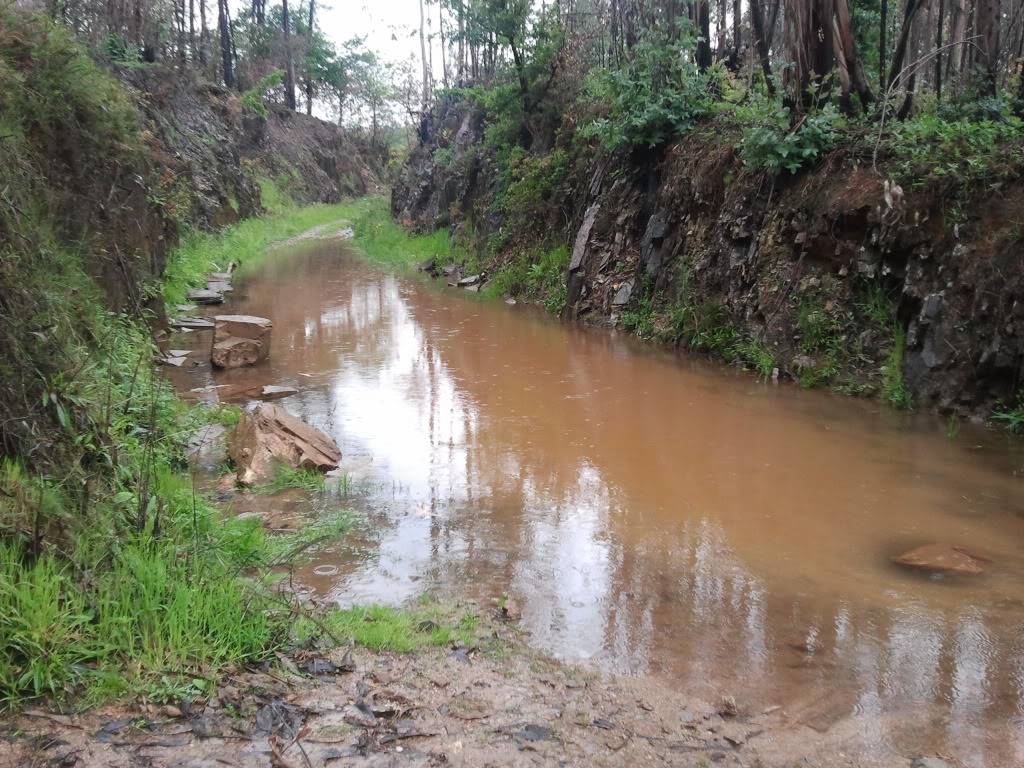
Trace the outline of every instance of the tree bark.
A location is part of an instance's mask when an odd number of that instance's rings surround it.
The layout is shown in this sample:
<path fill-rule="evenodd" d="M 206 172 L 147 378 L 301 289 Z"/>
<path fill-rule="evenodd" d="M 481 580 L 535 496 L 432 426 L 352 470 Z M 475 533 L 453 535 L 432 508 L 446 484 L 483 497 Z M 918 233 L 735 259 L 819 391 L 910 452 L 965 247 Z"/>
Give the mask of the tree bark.
<path fill-rule="evenodd" d="M 422 109 L 425 113 L 430 99 L 430 75 L 428 67 L 426 48 L 425 29 L 424 0 L 419 0 L 419 12 L 420 16 L 419 33 L 419 38 L 421 53 L 422 79 Z"/>
<path fill-rule="evenodd" d="M 942 91 L 942 56 L 943 34 L 945 4 L 943 0 L 938 0 L 938 16 L 936 28 L 935 51 L 935 92 L 937 101 L 941 103 Z"/>
<path fill-rule="evenodd" d="M 759 0 L 750 0 L 750 11 L 755 45 L 768 92 L 772 97 L 776 94 L 770 61 L 768 42 L 766 36 L 763 12 Z"/>
<path fill-rule="evenodd" d="M 884 91 L 886 80 L 886 69 L 885 64 L 887 48 L 886 45 L 888 21 L 888 0 L 881 0 L 880 15 L 879 50 L 879 87 Z"/>
<path fill-rule="evenodd" d="M 1000 29 L 1001 15 L 1000 0 L 977 0 L 975 12 L 975 33 L 978 37 L 977 43 L 978 47 L 975 76 L 979 89 L 984 93 L 993 97 L 996 93 L 998 64 L 1000 51 Z"/>
<path fill-rule="evenodd" d="M 223 79 L 226 87 L 233 88 L 235 83 L 233 69 L 232 47 L 229 12 L 227 4 L 229 0 L 218 0 L 218 23 L 219 29 Z"/>
<path fill-rule="evenodd" d="M 295 73 L 293 56 L 291 47 L 290 18 L 288 0 L 282 0 L 282 18 L 283 38 L 286 68 L 285 73 L 285 90 L 286 104 L 290 110 L 295 111 L 297 107 L 295 85 Z"/>
<path fill-rule="evenodd" d="M 853 30 L 852 21 L 847 0 L 835 0 L 835 6 L 836 36 L 838 40 L 838 52 L 848 73 L 853 91 L 857 94 L 863 108 L 867 108 L 875 100 L 867 79 L 862 60 L 857 49 Z"/>
<path fill-rule="evenodd" d="M 700 72 L 704 72 L 712 65 L 712 57 L 710 45 L 710 11 L 709 0 L 698 0 L 697 12 L 698 18 L 698 26 L 700 38 L 697 45 L 696 54 L 696 63 Z"/>
<path fill-rule="evenodd" d="M 307 71 L 305 83 L 306 101 L 306 111 L 307 115 L 312 115 L 312 106 L 314 86 L 311 73 Z M 315 0 L 310 0 L 308 22 L 308 34 L 311 45 L 315 27 Z"/>
<path fill-rule="evenodd" d="M 741 0 L 733 0 L 733 45 L 737 61 L 740 54 L 742 39 L 742 33 L 741 29 L 742 19 L 742 15 Z"/>

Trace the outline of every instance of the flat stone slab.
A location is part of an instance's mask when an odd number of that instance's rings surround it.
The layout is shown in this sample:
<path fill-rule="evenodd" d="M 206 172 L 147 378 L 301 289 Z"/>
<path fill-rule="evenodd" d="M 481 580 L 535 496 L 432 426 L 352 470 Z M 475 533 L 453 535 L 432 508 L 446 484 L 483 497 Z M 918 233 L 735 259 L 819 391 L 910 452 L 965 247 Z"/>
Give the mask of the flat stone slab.
<path fill-rule="evenodd" d="M 164 356 L 155 358 L 155 362 L 162 365 L 166 365 L 176 367 L 181 367 L 186 362 L 188 358 L 183 356 L 171 356 Z"/>
<path fill-rule="evenodd" d="M 234 291 L 230 283 L 226 281 L 220 281 L 210 280 L 207 284 L 207 290 L 222 294 Z"/>
<path fill-rule="evenodd" d="M 169 321 L 169 325 L 174 328 L 195 329 L 212 329 L 216 326 L 213 322 L 204 318 L 186 316 L 178 318 Z"/>
<path fill-rule="evenodd" d="M 212 272 L 208 274 L 208 280 L 217 281 L 229 281 L 232 276 L 232 272 Z"/>
<path fill-rule="evenodd" d="M 189 300 L 200 304 L 216 304 L 223 303 L 224 298 L 223 293 L 206 289 L 195 289 L 188 292 L 187 297 Z"/>
<path fill-rule="evenodd" d="M 265 400 L 272 400 L 287 397 L 298 393 L 297 389 L 292 387 L 280 385 L 265 385 L 260 389 L 259 398 Z"/>

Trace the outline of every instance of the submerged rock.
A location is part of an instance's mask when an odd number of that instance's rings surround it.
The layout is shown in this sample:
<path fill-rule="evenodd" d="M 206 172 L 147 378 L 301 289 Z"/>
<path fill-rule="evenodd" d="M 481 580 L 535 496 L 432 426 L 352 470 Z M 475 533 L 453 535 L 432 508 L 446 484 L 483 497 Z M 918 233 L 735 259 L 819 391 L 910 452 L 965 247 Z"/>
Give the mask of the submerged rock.
<path fill-rule="evenodd" d="M 269 404 L 262 404 L 250 413 L 244 413 L 232 436 L 229 447 L 229 455 L 236 465 L 239 484 L 250 486 L 262 480 L 271 480 L 274 462 L 280 462 L 294 468 L 312 469 L 324 472 L 337 468 L 341 460 L 341 451 L 333 440 L 321 431 L 306 424 L 280 407 Z"/>
<path fill-rule="evenodd" d="M 187 297 L 190 301 L 199 304 L 218 304 L 223 303 L 224 298 L 222 292 L 205 289 L 195 289 L 188 292 Z"/>
<path fill-rule="evenodd" d="M 236 368 L 255 364 L 265 357 L 262 346 L 256 340 L 236 337 L 230 337 L 222 341 L 215 341 L 211 350 L 211 363 L 220 368 Z"/>
<path fill-rule="evenodd" d="M 939 573 L 947 573 L 967 575 L 977 575 L 983 573 L 984 569 L 983 565 L 989 561 L 970 553 L 961 547 L 938 543 L 934 543 L 918 547 L 894 558 L 893 562 L 906 567 Z"/>
<path fill-rule="evenodd" d="M 219 315 L 214 318 L 215 329 L 211 353 L 211 360 L 214 365 L 223 368 L 232 368 L 255 364 L 264 360 L 269 356 L 272 322 L 267 318 L 245 315 Z"/>
<path fill-rule="evenodd" d="M 292 387 L 280 385 L 265 385 L 260 389 L 258 397 L 261 399 L 268 400 L 278 399 L 297 394 L 298 390 Z"/>

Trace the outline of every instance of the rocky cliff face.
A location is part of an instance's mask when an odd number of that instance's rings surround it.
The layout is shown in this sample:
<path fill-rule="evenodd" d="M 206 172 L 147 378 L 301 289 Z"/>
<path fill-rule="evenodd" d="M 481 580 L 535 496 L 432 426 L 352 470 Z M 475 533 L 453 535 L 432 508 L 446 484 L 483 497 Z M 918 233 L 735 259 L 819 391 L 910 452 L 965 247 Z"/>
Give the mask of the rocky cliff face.
<path fill-rule="evenodd" d="M 244 109 L 237 95 L 219 86 L 168 70 L 128 68 L 118 72 L 142 110 L 153 138 L 154 159 L 162 171 L 162 200 L 169 203 L 171 214 L 188 225 L 209 229 L 261 211 L 258 177 L 274 178 L 298 203 L 338 202 L 342 197 L 363 194 L 379 185 L 385 160 L 364 142 L 332 124 L 270 104 L 265 117 Z"/>
<path fill-rule="evenodd" d="M 886 393 L 891 400 L 910 394 L 920 408 L 984 415 L 998 402 L 1012 402 L 1024 379 L 1024 268 L 1018 211 L 1024 206 L 1024 183 L 1016 182 L 997 191 L 950 189 L 903 190 L 870 168 L 870 161 L 837 151 L 816 171 L 774 179 L 745 170 L 731 143 L 710 131 L 691 135 L 654 156 L 612 157 L 596 152 L 577 158 L 570 190 L 560 202 L 561 215 L 572 222 L 564 237 L 573 250 L 566 274 L 567 315 L 590 322 L 634 324 L 645 311 L 648 334 L 750 362 L 769 360 L 779 373 L 810 385 L 826 384 L 854 394 Z M 393 192 L 392 208 L 396 218 L 419 230 L 466 224 L 494 232 L 503 224 L 490 208 L 494 168 L 479 148 L 481 115 L 444 103 L 433 113 Z M 501 254 L 488 257 L 500 268 Z"/>

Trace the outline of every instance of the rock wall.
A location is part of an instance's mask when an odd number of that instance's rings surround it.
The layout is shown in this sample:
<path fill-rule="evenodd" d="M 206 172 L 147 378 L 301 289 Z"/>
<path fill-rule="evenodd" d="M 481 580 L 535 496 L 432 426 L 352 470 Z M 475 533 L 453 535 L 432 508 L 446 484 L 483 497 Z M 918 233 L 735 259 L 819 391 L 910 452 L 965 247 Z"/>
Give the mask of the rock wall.
<path fill-rule="evenodd" d="M 680 306 L 693 314 L 722 311 L 730 324 L 772 354 L 780 375 L 813 382 L 818 371 L 833 386 L 858 395 L 880 392 L 886 365 L 901 365 L 902 381 L 920 408 L 985 416 L 999 402 L 1012 402 L 1024 381 L 1024 258 L 1018 212 L 1024 208 L 1024 182 L 1014 182 L 998 190 L 949 188 L 904 190 L 888 185 L 885 167 L 872 171 L 869 160 L 838 150 L 815 171 L 774 179 L 746 170 L 728 138 L 711 131 L 694 133 L 660 153 L 614 157 L 594 151 L 576 159 L 573 184 L 561 205 L 561 214 L 573 223 L 564 236 L 573 253 L 566 276 L 569 316 L 585 321 L 614 324 L 643 299 L 662 309 L 662 320 Z M 442 103 L 421 131 L 421 140 L 393 189 L 392 210 L 398 219 L 419 230 L 459 226 L 466 219 L 493 232 L 503 224 L 490 209 L 494 170 L 479 146 L 483 116 Z M 870 298 L 876 290 L 887 296 L 894 319 L 881 322 Z M 438 148 L 445 148 L 443 167 L 434 161 Z"/>

